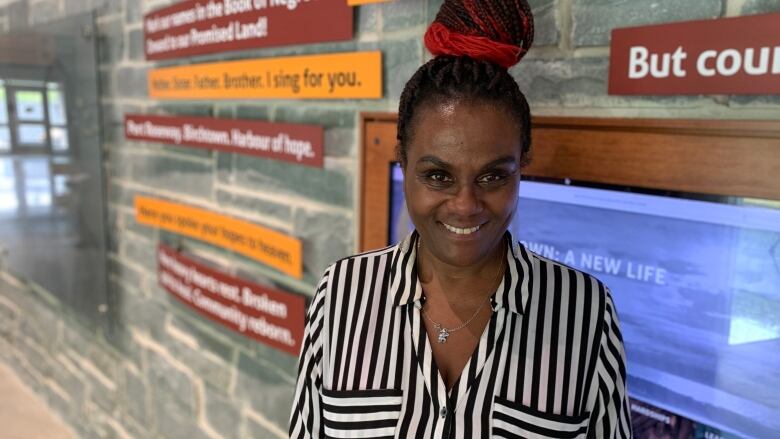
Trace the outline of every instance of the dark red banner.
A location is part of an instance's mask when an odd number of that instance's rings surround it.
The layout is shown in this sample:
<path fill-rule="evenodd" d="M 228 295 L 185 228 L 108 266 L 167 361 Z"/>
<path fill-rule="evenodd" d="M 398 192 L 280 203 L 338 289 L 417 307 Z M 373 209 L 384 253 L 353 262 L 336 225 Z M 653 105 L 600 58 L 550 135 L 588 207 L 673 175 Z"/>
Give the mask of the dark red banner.
<path fill-rule="evenodd" d="M 305 322 L 305 299 L 301 296 L 272 289 L 230 276 L 205 266 L 180 254 L 167 246 L 158 245 L 158 283 L 174 297 L 203 315 L 239 333 L 277 349 L 297 356 L 301 348 Z"/>
<path fill-rule="evenodd" d="M 188 0 L 147 14 L 144 18 L 145 53 L 148 60 L 156 60 L 227 51 L 288 45 L 347 40 L 353 37 L 353 10 L 344 0 Z"/>
<path fill-rule="evenodd" d="M 780 13 L 637 27 L 612 30 L 609 95 L 680 95 L 703 94 L 780 94 Z"/>
<path fill-rule="evenodd" d="M 147 141 L 218 150 L 253 155 L 315 167 L 323 167 L 323 127 L 316 125 L 286 124 L 257 121 L 195 117 L 185 117 L 125 114 L 125 137 L 130 140 Z"/>

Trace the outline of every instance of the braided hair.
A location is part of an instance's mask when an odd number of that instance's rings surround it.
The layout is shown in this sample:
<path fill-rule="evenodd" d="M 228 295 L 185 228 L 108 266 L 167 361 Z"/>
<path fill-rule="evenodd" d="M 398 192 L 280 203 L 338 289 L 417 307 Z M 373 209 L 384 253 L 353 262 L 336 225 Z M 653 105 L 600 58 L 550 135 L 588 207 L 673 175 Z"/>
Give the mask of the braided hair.
<path fill-rule="evenodd" d="M 400 98 L 397 130 L 398 156 L 404 167 L 407 161 L 407 150 L 413 135 L 415 119 L 415 111 L 423 105 L 456 99 L 493 104 L 509 111 L 520 127 L 521 166 L 529 162 L 531 141 L 530 110 L 526 99 L 507 69 L 518 62 L 530 47 L 533 40 L 533 18 L 527 0 L 445 0 L 438 13 L 425 35 L 425 45 L 435 57 L 418 69 L 406 84 Z"/>

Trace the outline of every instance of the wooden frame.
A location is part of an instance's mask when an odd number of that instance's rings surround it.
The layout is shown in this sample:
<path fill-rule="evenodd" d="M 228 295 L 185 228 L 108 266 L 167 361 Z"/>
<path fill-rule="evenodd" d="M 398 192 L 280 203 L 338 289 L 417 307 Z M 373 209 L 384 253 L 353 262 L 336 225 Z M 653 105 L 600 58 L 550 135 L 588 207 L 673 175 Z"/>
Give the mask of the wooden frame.
<path fill-rule="evenodd" d="M 677 191 L 780 200 L 780 121 L 742 121 L 534 117 L 533 122 L 533 161 L 523 172 L 528 175 Z M 366 113 L 361 115 L 361 137 L 362 149 L 361 164 L 359 251 L 387 246 L 390 165 L 395 159 L 397 115 L 392 113 Z"/>

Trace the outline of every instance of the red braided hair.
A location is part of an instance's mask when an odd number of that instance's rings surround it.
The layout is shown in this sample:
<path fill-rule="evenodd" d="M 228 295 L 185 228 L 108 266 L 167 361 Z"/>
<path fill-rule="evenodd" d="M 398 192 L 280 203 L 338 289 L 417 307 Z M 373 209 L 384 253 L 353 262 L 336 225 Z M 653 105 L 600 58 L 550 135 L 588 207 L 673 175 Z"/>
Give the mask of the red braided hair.
<path fill-rule="evenodd" d="M 433 23 L 429 27 L 424 38 L 427 49 L 434 55 L 467 56 L 477 60 L 488 61 L 507 69 L 517 63 L 525 54 L 530 47 L 533 39 L 533 19 L 530 8 L 526 0 L 446 0 Z"/>

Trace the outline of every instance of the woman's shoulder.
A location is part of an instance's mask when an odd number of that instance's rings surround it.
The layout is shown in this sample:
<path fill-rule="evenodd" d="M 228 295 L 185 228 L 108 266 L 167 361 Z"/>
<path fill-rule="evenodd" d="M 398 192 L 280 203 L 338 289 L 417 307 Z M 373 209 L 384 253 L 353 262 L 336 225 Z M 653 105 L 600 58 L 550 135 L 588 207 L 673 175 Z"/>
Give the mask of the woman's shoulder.
<path fill-rule="evenodd" d="M 394 251 L 398 246 L 393 245 L 384 248 L 371 250 L 345 257 L 334 262 L 325 269 L 317 289 L 318 293 L 333 295 L 357 289 L 356 281 L 362 279 L 364 283 L 372 280 L 371 277 L 379 276 L 389 270 L 392 263 Z M 363 273 L 362 276 L 357 277 L 353 275 Z"/>

